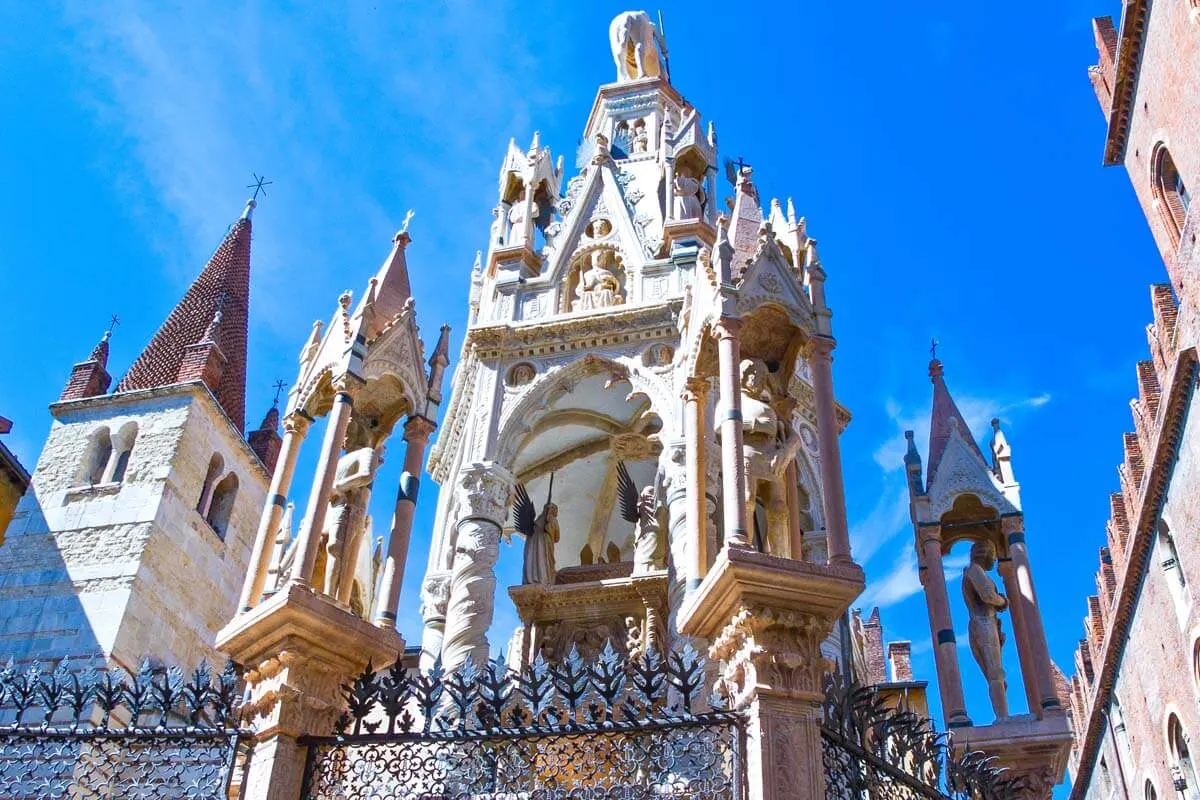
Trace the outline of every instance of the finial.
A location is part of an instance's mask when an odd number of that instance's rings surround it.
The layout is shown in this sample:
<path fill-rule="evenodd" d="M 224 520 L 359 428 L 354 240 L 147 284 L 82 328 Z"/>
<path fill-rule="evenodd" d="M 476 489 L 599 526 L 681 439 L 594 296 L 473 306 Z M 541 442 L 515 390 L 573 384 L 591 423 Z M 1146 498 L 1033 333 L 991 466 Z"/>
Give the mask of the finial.
<path fill-rule="evenodd" d="M 106 341 L 110 338 L 116 326 L 120 324 L 119 316 L 114 314 L 110 319 L 110 323 L 103 336 L 103 340 Z"/>
<path fill-rule="evenodd" d="M 482 251 L 477 249 L 472 269 L 472 274 L 475 275 L 480 274 L 482 270 Z"/>
<path fill-rule="evenodd" d="M 261 192 L 265 198 L 266 194 L 264 186 L 273 184 L 273 181 L 269 181 L 265 180 L 265 176 L 259 176 L 255 173 L 251 172 L 255 183 L 245 186 L 255 190 L 251 200 L 256 201 L 259 194 Z"/>
<path fill-rule="evenodd" d="M 790 224 L 795 225 L 797 221 L 795 209 L 793 201 L 791 197 L 788 197 L 786 203 L 786 217 L 789 223 Z"/>
<path fill-rule="evenodd" d="M 287 384 L 283 380 L 279 379 L 272 385 L 275 390 L 273 401 L 273 407 L 277 408 L 279 403 L 279 398 L 282 391 L 286 388 Z"/>
<path fill-rule="evenodd" d="M 529 154 L 536 154 L 540 149 L 540 131 L 535 130 L 529 150 Z"/>
<path fill-rule="evenodd" d="M 920 456 L 915 444 L 913 430 L 905 430 L 904 434 L 906 442 L 906 453 L 904 459 L 904 463 L 908 465 L 920 462 Z"/>
<path fill-rule="evenodd" d="M 942 363 L 937 357 L 937 349 L 939 342 L 936 338 L 932 338 L 930 346 L 930 353 L 931 359 L 929 363 L 929 374 L 931 378 L 935 383 L 939 381 L 943 374 L 943 367 Z"/>
<path fill-rule="evenodd" d="M 991 425 L 994 431 L 999 432 L 1001 427 L 999 417 L 994 417 L 991 421 Z"/>
<path fill-rule="evenodd" d="M 394 235 L 393 240 L 394 244 L 400 244 L 403 240 L 408 241 L 410 238 L 408 231 L 410 223 L 415 213 L 411 208 L 406 213 L 399 231 Z"/>

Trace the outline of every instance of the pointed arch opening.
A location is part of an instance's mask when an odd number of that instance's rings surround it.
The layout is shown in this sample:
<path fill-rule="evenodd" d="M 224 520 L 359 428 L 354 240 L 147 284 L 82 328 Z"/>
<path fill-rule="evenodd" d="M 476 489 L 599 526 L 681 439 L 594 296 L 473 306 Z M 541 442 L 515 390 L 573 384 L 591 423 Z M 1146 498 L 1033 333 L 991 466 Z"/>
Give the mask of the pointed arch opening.
<path fill-rule="evenodd" d="M 104 471 L 111 457 L 113 448 L 110 432 L 108 426 L 100 426 L 91 436 L 79 469 L 76 482 L 81 485 L 94 485 L 102 483 Z"/>
<path fill-rule="evenodd" d="M 1152 176 L 1152 190 L 1154 202 L 1158 209 L 1164 225 L 1174 244 L 1179 245 L 1185 220 L 1190 207 L 1191 198 L 1187 187 L 1166 145 L 1160 142 L 1154 149 L 1151 162 Z"/>
<path fill-rule="evenodd" d="M 237 475 L 231 472 L 224 477 L 213 489 L 207 520 L 220 539 L 224 540 L 228 529 L 238 491 L 239 483 Z"/>
<path fill-rule="evenodd" d="M 1200 793 L 1196 771 L 1188 744 L 1188 738 L 1177 715 L 1172 712 L 1168 718 L 1166 735 L 1171 761 L 1172 774 L 1176 790 L 1183 798 L 1196 798 Z"/>
<path fill-rule="evenodd" d="M 1180 562 L 1177 548 L 1168 524 L 1165 520 L 1160 520 L 1158 527 L 1158 558 L 1177 617 L 1181 625 L 1186 623 L 1191 605 L 1191 594 L 1184 571 Z"/>
<path fill-rule="evenodd" d="M 224 465 L 222 456 L 218 453 L 214 453 L 211 457 L 197 502 L 196 511 L 206 519 L 211 502 L 213 490 L 223 470 Z"/>

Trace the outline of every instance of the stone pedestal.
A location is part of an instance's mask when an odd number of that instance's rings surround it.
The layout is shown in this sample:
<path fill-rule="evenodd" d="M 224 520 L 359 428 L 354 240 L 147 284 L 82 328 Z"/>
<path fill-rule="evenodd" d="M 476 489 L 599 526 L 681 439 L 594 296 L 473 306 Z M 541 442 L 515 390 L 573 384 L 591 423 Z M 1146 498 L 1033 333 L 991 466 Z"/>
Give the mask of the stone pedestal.
<path fill-rule="evenodd" d="M 242 800 L 297 800 L 300 795 L 306 752 L 296 741 L 302 735 L 330 735 L 343 706 L 340 687 L 362 671 L 369 662 L 376 667 L 387 666 L 404 652 L 404 640 L 393 630 L 379 628 L 359 618 L 333 600 L 293 582 L 246 613 L 240 614 L 217 635 L 217 646 L 244 668 L 250 696 L 243 713 L 255 729 L 257 741 L 241 793 Z"/>
<path fill-rule="evenodd" d="M 956 755 L 970 751 L 982 751 L 995 758 L 997 766 L 1008 770 L 1009 774 L 1022 778 L 1026 788 L 1024 796 L 1030 800 L 1048 800 L 1052 795 L 1053 787 L 1063 780 L 1072 739 L 1065 712 L 1047 712 L 1041 719 L 1032 714 L 1016 715 L 990 725 L 956 728 L 953 732 L 953 749 Z"/>
<path fill-rule="evenodd" d="M 823 675 L 832 667 L 820 653 L 820 645 L 863 588 L 864 572 L 854 563 L 822 565 L 771 556 L 754 551 L 727 547 L 722 551 L 703 582 L 680 611 L 679 628 L 685 634 L 704 637 L 711 641 L 710 657 L 721 661 L 722 675 L 734 706 L 748 711 L 747 766 L 749 796 L 758 800 L 806 800 L 825 797 L 820 731 Z"/>
<path fill-rule="evenodd" d="M 608 639 L 618 653 L 635 655 L 651 645 L 663 653 L 667 647 L 666 634 L 668 579 L 666 571 L 631 577 L 631 564 L 619 563 L 566 568 L 558 571 L 558 582 L 552 586 L 533 584 L 511 587 L 508 592 L 525 627 L 520 661 L 530 664 L 540 652 L 548 662 L 566 657 L 574 644 L 585 659 L 594 658 Z"/>

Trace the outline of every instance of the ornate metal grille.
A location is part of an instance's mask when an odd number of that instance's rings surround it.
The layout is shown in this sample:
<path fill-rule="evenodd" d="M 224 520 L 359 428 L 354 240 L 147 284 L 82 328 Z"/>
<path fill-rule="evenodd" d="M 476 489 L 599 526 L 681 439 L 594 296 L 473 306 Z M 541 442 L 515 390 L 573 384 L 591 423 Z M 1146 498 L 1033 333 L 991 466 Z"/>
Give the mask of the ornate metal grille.
<path fill-rule="evenodd" d="M 874 687 L 865 687 L 834 675 L 826 678 L 822 742 L 822 758 L 826 782 L 826 797 L 830 800 L 944 800 L 948 798 L 967 800 L 1003 800 L 1023 796 L 1023 783 L 996 766 L 991 758 L 977 751 L 954 756 L 948 734 L 936 732 L 930 720 L 903 709 L 889 708 Z"/>
<path fill-rule="evenodd" d="M 0 798 L 98 797 L 140 798 L 146 800 L 225 800 L 239 746 L 249 743 L 235 724 L 239 679 L 231 664 L 217 676 L 203 664 L 186 679 L 178 667 L 154 669 L 146 662 L 135 675 L 119 670 L 75 672 L 65 661 L 48 674 L 36 663 L 21 672 L 10 666 L 0 672 L 0 703 L 9 722 L 0 726 Z"/>
<path fill-rule="evenodd" d="M 358 797 L 398 800 L 412 798 L 588 798 L 696 798 L 700 800 L 732 800 L 741 796 L 744 743 L 742 717 L 713 697 L 700 711 L 704 661 L 690 647 L 663 657 L 652 651 L 626 662 L 608 644 L 593 662 L 586 664 L 575 649 L 562 663 L 551 665 L 541 659 L 517 673 L 496 659 L 480 670 L 471 663 L 448 675 L 439 666 L 414 677 L 398 666 L 374 674 L 369 668 L 345 689 L 347 708 L 336 736 L 304 739 L 310 748 L 302 797 L 312 800 Z"/>

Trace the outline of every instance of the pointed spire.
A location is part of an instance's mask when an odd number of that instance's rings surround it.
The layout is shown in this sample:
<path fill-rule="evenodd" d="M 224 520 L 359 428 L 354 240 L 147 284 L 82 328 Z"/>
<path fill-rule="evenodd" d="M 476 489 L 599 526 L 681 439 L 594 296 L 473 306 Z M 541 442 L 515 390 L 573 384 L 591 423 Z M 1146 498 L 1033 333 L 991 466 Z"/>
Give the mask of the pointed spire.
<path fill-rule="evenodd" d="M 758 248 L 759 231 L 763 221 L 762 211 L 759 204 L 758 192 L 751 179 L 752 169 L 748 166 L 741 166 L 736 176 L 735 196 L 730 229 L 730 239 L 735 251 L 732 274 L 735 281 L 739 279 L 747 264 L 753 257 Z"/>
<path fill-rule="evenodd" d="M 943 364 L 934 355 L 929 364 L 929 374 L 934 388 L 930 430 L 927 485 L 932 485 L 937 469 L 952 435 L 956 431 L 978 457 L 985 468 L 988 464 L 974 437 L 951 395 L 943 379 Z"/>
<path fill-rule="evenodd" d="M 202 271 L 188 289 L 117 387 L 118 392 L 152 388 L 177 382 L 186 351 L 203 338 L 215 319 L 214 342 L 226 361 L 220 379 L 212 391 L 228 417 L 239 430 L 244 428 L 247 337 L 252 223 L 249 216 L 256 203 L 251 199 L 242 216 L 235 222 Z"/>
<path fill-rule="evenodd" d="M 428 362 L 430 368 L 427 395 L 431 407 L 427 410 L 428 419 L 436 420 L 436 407 L 441 404 L 445 369 L 449 362 L 449 346 L 450 326 L 444 324 L 441 328 L 438 342 Z M 431 411 L 433 415 L 429 417 Z"/>
<path fill-rule="evenodd" d="M 278 398 L 268 411 L 258 429 L 251 432 L 247 438 L 250 445 L 269 474 L 273 474 L 280 450 L 282 441 L 279 431 L 280 414 L 278 404 Z"/>
<path fill-rule="evenodd" d="M 991 447 L 993 458 L 993 470 L 997 477 L 1006 485 L 1015 484 L 1015 479 L 1011 462 L 1011 448 L 1001 427 L 999 418 L 993 418 L 991 422 L 993 433 Z"/>
<path fill-rule="evenodd" d="M 74 365 L 66 386 L 60 396 L 59 401 L 76 400 L 105 394 L 111 382 L 111 377 L 106 370 L 112 326 L 109 326 L 87 359 Z"/>

